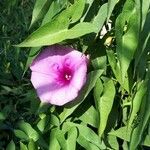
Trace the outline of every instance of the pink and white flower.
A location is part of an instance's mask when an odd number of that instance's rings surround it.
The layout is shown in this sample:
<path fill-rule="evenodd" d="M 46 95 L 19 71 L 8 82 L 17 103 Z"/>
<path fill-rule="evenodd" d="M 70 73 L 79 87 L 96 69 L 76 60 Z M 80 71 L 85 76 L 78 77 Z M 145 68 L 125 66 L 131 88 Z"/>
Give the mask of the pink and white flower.
<path fill-rule="evenodd" d="M 30 69 L 32 70 L 31 79 L 31 81 L 34 87 L 37 91 L 37 93 L 39 97 L 42 102 L 48 103 L 56 105 L 63 105 L 73 100 L 77 97 L 79 92 L 85 83 L 86 81 L 87 68 L 88 58 L 82 53 L 72 48 L 59 45 L 54 45 L 48 47 L 41 52 L 36 58 L 31 65 Z"/>

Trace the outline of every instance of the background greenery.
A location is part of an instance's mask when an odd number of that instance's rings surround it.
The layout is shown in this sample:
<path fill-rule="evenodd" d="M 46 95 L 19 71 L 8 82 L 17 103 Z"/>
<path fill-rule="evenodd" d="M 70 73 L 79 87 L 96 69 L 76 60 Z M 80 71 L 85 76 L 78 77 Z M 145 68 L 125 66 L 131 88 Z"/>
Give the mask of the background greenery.
<path fill-rule="evenodd" d="M 140 0 L 60 0 L 6 0 L 0 2 L 0 73 L 0 149 L 15 150 L 35 150 L 39 149 L 44 150 L 94 150 L 113 149 L 117 150 L 122 149 L 126 150 L 147 149 L 150 147 L 150 53 L 150 27 L 150 1 Z M 41 47 L 50 45 L 57 43 L 65 45 L 69 45 L 85 53 L 90 54 L 90 62 L 87 82 L 74 103 L 59 107 L 41 104 L 30 82 L 30 74 L 29 65 L 42 48 Z M 103 30 L 105 26 L 106 32 L 103 37 Z"/>

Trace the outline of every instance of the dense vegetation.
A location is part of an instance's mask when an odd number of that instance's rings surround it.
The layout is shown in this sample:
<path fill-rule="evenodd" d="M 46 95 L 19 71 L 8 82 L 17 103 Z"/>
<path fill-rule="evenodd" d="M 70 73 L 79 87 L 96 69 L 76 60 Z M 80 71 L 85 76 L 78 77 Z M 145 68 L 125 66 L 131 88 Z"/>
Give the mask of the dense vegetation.
<path fill-rule="evenodd" d="M 150 0 L 52 0 L 6 0 L 0 2 L 0 100 L 0 149 L 15 150 L 35 150 L 39 149 L 44 150 L 94 150 L 113 149 L 117 150 L 122 149 L 127 150 L 148 149 L 150 146 L 150 27 Z M 43 48 L 49 45 L 58 44 L 72 47 L 86 54 L 90 55 L 90 62 L 88 68 L 87 82 L 80 92 L 78 96 L 74 101 L 76 103 L 70 103 L 63 106 L 56 106 L 41 103 L 30 81 L 30 76 L 31 72 L 29 66 L 33 60 Z"/>

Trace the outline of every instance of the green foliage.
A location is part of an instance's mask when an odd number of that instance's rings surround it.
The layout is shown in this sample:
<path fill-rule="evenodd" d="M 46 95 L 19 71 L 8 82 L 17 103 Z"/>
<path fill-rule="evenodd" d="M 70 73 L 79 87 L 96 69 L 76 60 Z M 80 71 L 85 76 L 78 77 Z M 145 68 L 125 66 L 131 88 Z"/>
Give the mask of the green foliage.
<path fill-rule="evenodd" d="M 150 43 L 150 0 L 60 0 L 7 0 L 5 1 L 0 1 L 0 8 L 1 12 L 0 17 L 0 109 L 0 149 L 13 150 L 85 150 L 121 149 L 130 150 L 142 149 L 150 147 Z M 87 82 L 80 92 L 78 97 L 71 103 L 60 107 L 40 103 L 40 102 L 30 82 L 30 75 L 29 66 L 33 60 L 43 48 L 42 47 L 57 43 L 65 45 L 69 45 L 80 51 L 85 52 L 90 55 L 90 59 L 87 78 Z"/>

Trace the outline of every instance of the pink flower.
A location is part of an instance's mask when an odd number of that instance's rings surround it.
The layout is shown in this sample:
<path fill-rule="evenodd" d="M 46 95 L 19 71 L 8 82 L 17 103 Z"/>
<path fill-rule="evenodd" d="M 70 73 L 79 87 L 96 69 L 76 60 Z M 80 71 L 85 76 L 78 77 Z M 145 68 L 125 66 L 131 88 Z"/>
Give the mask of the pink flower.
<path fill-rule="evenodd" d="M 32 70 L 31 79 L 31 81 L 34 87 L 37 91 L 37 93 L 39 97 L 42 102 L 48 103 L 56 105 L 63 105 L 73 100 L 77 97 L 79 92 L 85 83 L 86 81 L 87 66 L 88 60 L 86 56 L 82 53 L 78 51 L 71 48 L 58 45 L 54 45 L 47 48 L 40 53 L 36 58 L 31 65 L 30 69 Z"/>

